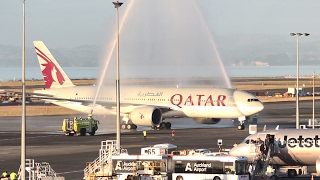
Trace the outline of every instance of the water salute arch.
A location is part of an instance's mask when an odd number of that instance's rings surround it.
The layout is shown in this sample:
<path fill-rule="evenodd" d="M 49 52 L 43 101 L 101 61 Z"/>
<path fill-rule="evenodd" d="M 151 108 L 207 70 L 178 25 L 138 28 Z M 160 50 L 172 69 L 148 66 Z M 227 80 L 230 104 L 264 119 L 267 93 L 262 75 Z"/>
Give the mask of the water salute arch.
<path fill-rule="evenodd" d="M 231 84 L 223 64 L 223 55 L 219 55 L 218 45 L 214 39 L 214 27 L 209 27 L 208 21 L 214 21 L 214 19 L 206 19 L 205 12 L 200 8 L 206 4 L 204 2 L 179 0 L 175 1 L 165 1 L 161 0 L 145 1 L 132 0 L 124 3 L 119 10 L 119 23 L 120 75 L 121 79 L 132 78 L 143 78 L 152 79 L 152 85 L 177 86 L 190 86 L 199 85 L 208 87 L 231 88 Z M 108 82 L 114 83 L 116 72 L 116 52 L 117 36 L 116 27 L 114 33 L 109 33 L 112 38 L 105 50 L 105 55 L 101 67 L 101 74 L 97 88 L 96 100 L 100 87 Z M 206 81 L 197 81 L 197 84 L 190 79 L 206 78 Z M 130 81 L 131 85 L 136 85 L 134 81 Z M 116 26 L 115 22 L 112 26 Z"/>

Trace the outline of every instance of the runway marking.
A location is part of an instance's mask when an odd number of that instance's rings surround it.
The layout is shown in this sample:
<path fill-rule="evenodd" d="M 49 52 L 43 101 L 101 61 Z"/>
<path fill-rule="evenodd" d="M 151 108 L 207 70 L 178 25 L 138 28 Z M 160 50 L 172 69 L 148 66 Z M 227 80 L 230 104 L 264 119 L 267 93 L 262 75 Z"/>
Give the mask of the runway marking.
<path fill-rule="evenodd" d="M 59 135 L 48 135 L 46 136 L 42 136 L 30 137 L 26 137 L 27 139 L 36 138 L 41 138 L 48 137 L 57 136 L 61 136 Z M 22 138 L 20 137 L 21 138 L 16 138 L 4 139 L 0 139 L 0 141 L 4 141 L 13 140 L 17 140 Z"/>
<path fill-rule="evenodd" d="M 74 173 L 83 172 L 83 168 L 82 170 L 70 171 L 65 172 L 57 173 L 58 175 L 67 174 Z"/>

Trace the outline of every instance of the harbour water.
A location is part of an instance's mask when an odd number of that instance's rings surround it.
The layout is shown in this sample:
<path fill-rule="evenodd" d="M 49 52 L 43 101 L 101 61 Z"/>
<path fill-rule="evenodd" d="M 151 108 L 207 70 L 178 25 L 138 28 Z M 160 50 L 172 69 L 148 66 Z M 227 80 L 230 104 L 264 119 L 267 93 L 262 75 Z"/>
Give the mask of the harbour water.
<path fill-rule="evenodd" d="M 296 76 L 296 66 L 227 66 L 226 70 L 229 77 L 271 77 Z M 121 70 L 121 78 L 171 78 L 175 75 L 171 74 L 178 68 L 170 67 L 136 67 L 138 68 L 126 67 L 128 68 L 123 67 Z M 102 69 L 99 67 L 63 67 L 64 71 L 68 75 L 70 79 L 86 79 L 98 78 L 99 75 Z M 21 80 L 21 68 L 0 68 L 0 81 L 14 81 Z M 198 67 L 193 73 L 181 73 L 177 76 L 190 77 L 212 77 L 213 71 L 208 67 Z M 26 80 L 37 79 L 42 79 L 42 75 L 39 67 L 26 67 Z M 301 66 L 299 69 L 300 76 L 311 76 L 315 70 L 315 74 L 319 75 L 320 66 Z M 188 72 L 188 67 L 183 69 Z M 194 70 L 190 66 L 189 70 Z"/>

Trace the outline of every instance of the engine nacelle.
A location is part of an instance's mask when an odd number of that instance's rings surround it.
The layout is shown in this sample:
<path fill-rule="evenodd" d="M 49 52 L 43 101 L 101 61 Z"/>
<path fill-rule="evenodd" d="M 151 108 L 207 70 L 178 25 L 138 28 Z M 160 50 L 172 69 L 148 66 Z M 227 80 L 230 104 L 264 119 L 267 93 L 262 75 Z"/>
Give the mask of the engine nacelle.
<path fill-rule="evenodd" d="M 193 118 L 194 121 L 201 124 L 216 124 L 220 122 L 222 120 L 219 118 Z"/>
<path fill-rule="evenodd" d="M 146 126 L 156 126 L 160 124 L 162 119 L 162 113 L 161 109 L 151 106 L 146 106 L 144 107 L 140 107 L 135 109 L 129 114 L 129 118 L 135 125 Z"/>

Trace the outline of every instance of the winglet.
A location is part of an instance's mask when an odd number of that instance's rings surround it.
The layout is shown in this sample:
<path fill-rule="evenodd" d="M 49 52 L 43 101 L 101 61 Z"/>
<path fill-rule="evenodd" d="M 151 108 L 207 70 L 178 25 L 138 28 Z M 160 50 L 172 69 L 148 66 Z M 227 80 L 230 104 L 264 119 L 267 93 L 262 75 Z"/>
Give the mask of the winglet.
<path fill-rule="evenodd" d="M 275 129 L 275 130 L 279 130 L 279 125 L 277 125 Z"/>
<path fill-rule="evenodd" d="M 59 88 L 64 87 L 75 86 L 74 85 L 55 59 L 47 48 L 42 41 L 33 41 L 35 49 L 38 59 L 39 63 L 46 86 L 46 88 Z"/>

